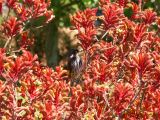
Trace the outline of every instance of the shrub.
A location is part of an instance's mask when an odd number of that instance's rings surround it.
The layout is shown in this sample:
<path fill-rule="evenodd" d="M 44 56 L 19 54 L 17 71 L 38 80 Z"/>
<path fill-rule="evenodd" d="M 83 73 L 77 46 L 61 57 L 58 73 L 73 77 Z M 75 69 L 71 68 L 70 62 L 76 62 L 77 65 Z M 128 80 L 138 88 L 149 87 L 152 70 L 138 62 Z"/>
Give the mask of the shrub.
<path fill-rule="evenodd" d="M 29 51 L 29 47 L 34 44 L 34 38 L 31 34 L 33 29 L 32 22 L 41 17 L 45 17 L 42 27 L 54 18 L 52 11 L 47 9 L 50 5 L 50 1 L 38 0 L 34 1 L 30 0 L 25 0 L 21 3 L 15 0 L 7 0 L 6 4 L 9 9 L 8 16 L 3 21 L 1 30 L 5 44 L 0 50 L 0 119 L 25 119 L 62 120 L 60 119 L 73 120 L 85 119 L 89 120 L 130 119 L 157 119 L 160 115 L 160 94 L 159 90 L 160 72 L 160 40 L 159 36 L 160 24 L 160 19 L 157 15 L 157 13 L 150 9 L 142 9 L 140 0 L 138 5 L 137 3 L 118 0 L 115 2 L 111 2 L 108 0 L 99 0 L 99 8 L 88 8 L 83 11 L 79 11 L 71 16 L 71 21 L 74 27 L 73 28 L 78 31 L 77 37 L 82 48 L 83 68 L 79 78 L 82 82 L 72 87 L 70 85 L 71 80 L 66 69 L 65 71 L 62 66 L 58 66 L 54 69 L 44 66 L 38 61 L 38 57 Z M 19 49 L 15 50 L 10 44 L 14 41 L 18 41 Z M 10 17 L 10 12 L 15 12 L 14 16 Z M 102 11 L 101 15 L 97 15 L 97 11 Z M 72 95 L 68 94 L 72 91 Z M 98 26 L 96 22 L 99 22 Z"/>

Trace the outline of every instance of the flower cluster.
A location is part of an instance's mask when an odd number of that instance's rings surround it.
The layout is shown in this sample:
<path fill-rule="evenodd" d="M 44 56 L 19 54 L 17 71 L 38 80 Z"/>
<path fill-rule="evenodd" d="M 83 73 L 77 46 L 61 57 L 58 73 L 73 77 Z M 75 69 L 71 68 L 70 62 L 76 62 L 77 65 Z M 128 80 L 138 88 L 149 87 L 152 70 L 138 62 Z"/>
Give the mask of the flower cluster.
<path fill-rule="evenodd" d="M 96 9 L 86 9 L 86 10 L 82 12 L 83 11 L 77 12 L 73 17 L 72 15 L 71 20 L 72 24 L 76 27 L 74 28 L 77 29 L 79 34 L 77 35 L 81 43 L 81 46 L 85 49 L 87 50 L 94 41 L 93 42 L 94 38 L 93 40 L 94 35 L 96 35 L 96 33 L 97 33 L 95 28 L 94 26 L 94 22 L 96 18 Z"/>
<path fill-rule="evenodd" d="M 79 101 L 79 97 L 81 97 L 81 104 L 78 109 L 86 109 L 79 115 L 82 115 L 78 118 L 99 119 L 156 119 L 156 116 L 160 115 L 158 100 L 159 88 L 159 54 L 160 50 L 159 41 L 159 28 L 155 29 L 153 25 L 159 26 L 159 19 L 157 15 L 153 10 L 147 9 L 143 10 L 140 5 L 142 4 L 140 0 L 139 5 L 133 2 L 118 0 L 115 2 L 100 0 L 98 9 L 102 9 L 102 13 L 101 17 L 93 15 L 91 11 L 90 14 L 93 18 L 100 19 L 102 23 L 100 26 L 92 27 L 97 30 L 96 36 L 100 38 L 98 41 L 90 40 L 89 46 L 87 52 L 89 57 L 88 58 L 87 67 L 84 67 L 83 77 L 81 79 L 84 85 L 81 89 L 83 89 L 83 92 L 79 93 L 75 99 L 75 100 Z M 83 16 L 76 17 L 78 13 L 72 17 L 72 22 L 79 32 L 78 31 L 78 36 L 82 35 L 77 26 L 83 27 L 83 31 L 89 31 L 87 26 L 91 19 L 83 19 L 86 11 L 84 11 Z M 78 37 L 82 45 L 81 45 L 85 52 L 86 49 L 82 46 L 86 44 L 81 40 L 88 42 L 89 40 L 84 37 Z M 131 11 L 130 15 L 125 15 L 127 10 Z M 82 22 L 77 22 L 76 18 L 81 21 Z M 88 34 L 93 30 L 91 28 Z M 76 111 L 78 115 L 80 111 Z M 98 32 L 100 32 L 100 37 L 99 36 Z M 156 103 L 157 105 L 153 104 L 151 103 Z M 76 92 L 75 93 L 79 91 L 79 88 Z M 82 25 L 86 25 L 85 27 Z"/>
<path fill-rule="evenodd" d="M 8 41 L 6 43 L 5 48 L 13 41 L 13 37 L 17 36 L 21 34 L 22 38 L 22 42 L 19 42 L 21 47 L 23 46 L 24 48 L 23 42 L 24 44 L 24 33 L 29 33 L 31 29 L 40 27 L 41 26 L 32 26 L 34 21 L 41 17 L 44 17 L 44 22 L 43 20 L 42 26 L 43 26 L 51 21 L 54 17 L 53 12 L 52 10 L 48 10 L 48 6 L 49 7 L 51 2 L 48 0 L 47 1 L 43 0 L 24 0 L 22 3 L 17 1 L 18 0 L 5 0 L 7 1 L 3 1 L 2 4 L 7 6 L 8 8 L 8 12 L 6 18 L 8 19 L 3 21 L 1 30 L 4 35 L 8 38 Z M 25 38 L 25 42 L 29 45 L 28 46 L 32 45 L 33 42 L 29 42 L 34 40 L 26 39 Z M 13 11 L 15 14 L 16 15 L 12 16 L 11 15 Z M 29 27 L 28 29 L 28 26 L 31 26 L 33 27 Z M 1 11 L 2 13 L 4 12 L 2 11 Z M 26 48 L 26 45 L 25 46 Z"/>
<path fill-rule="evenodd" d="M 67 85 L 63 83 L 65 82 L 63 80 L 65 76 L 66 70 L 64 70 L 60 67 L 57 67 L 55 71 L 50 68 L 46 67 L 43 67 L 37 60 L 37 56 L 35 55 L 33 56 L 30 52 L 26 51 L 23 50 L 21 56 L 16 56 L 16 58 L 13 56 L 8 56 L 6 55 L 4 50 L 0 49 L 1 56 L 0 65 L 1 74 L 0 75 L 1 81 L 0 86 L 1 90 L 0 92 L 1 96 L 0 98 L 1 102 L 0 117 L 1 119 L 5 118 L 6 119 L 24 119 L 22 118 L 28 119 L 32 119 L 37 116 L 40 116 L 36 118 L 40 118 L 41 115 L 46 119 L 55 119 L 60 115 L 56 115 L 58 114 L 51 112 L 54 110 L 58 111 L 58 110 L 63 108 L 64 101 L 61 101 L 65 95 L 63 95 L 65 90 L 67 91 Z M 42 115 L 38 114 L 39 111 Z"/>
<path fill-rule="evenodd" d="M 125 0 L 117 0 L 114 2 L 110 2 L 110 0 L 99 0 L 99 4 L 98 8 L 87 9 L 83 11 L 79 11 L 72 16 L 71 17 L 71 22 L 74 26 L 74 30 L 78 31 L 77 35 L 83 52 L 82 56 L 83 64 L 82 70 L 80 74 L 77 78 L 80 82 L 72 86 L 69 84 L 73 79 L 63 67 L 59 66 L 54 69 L 42 65 L 38 60 L 37 55 L 33 55 L 28 51 L 23 49 L 26 47 L 34 44 L 34 39 L 29 30 L 26 31 L 25 25 L 41 16 L 46 16 L 46 25 L 52 18 L 52 12 L 46 8 L 50 5 L 50 2 L 45 0 L 24 0 L 21 5 L 17 0 L 7 0 L 6 3 L 8 7 L 16 12 L 17 17 L 11 17 L 4 21 L 2 25 L 2 31 L 7 40 L 5 47 L 0 49 L 0 119 L 25 119 L 30 120 L 34 119 L 55 120 L 79 120 L 83 119 L 90 120 L 94 120 L 130 119 L 156 119 L 160 114 L 160 46 L 160 36 L 159 32 L 160 28 L 160 19 L 157 14 L 157 13 L 149 9 L 143 9 L 143 3 L 139 0 L 139 4 Z M 11 40 L 15 38 L 20 39 L 19 43 L 22 47 L 17 51 L 8 51 L 7 46 Z M 102 11 L 101 16 L 97 15 L 98 10 Z M 101 24 L 97 25 L 94 23 L 99 20 Z M 126 14 L 126 11 L 130 11 L 130 15 Z"/>

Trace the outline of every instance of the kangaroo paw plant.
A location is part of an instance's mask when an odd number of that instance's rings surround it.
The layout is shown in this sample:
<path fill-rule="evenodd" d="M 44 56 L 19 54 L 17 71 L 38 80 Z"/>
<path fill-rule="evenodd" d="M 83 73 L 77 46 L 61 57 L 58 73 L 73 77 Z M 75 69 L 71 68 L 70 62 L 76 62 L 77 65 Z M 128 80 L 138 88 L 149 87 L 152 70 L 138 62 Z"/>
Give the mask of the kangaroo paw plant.
<path fill-rule="evenodd" d="M 13 0 L 7 0 L 2 2 L 1 3 L 0 12 L 2 17 L 1 30 L 0 36 L 3 46 L 0 50 L 0 119 L 5 120 L 59 120 L 114 120 L 127 119 L 131 120 L 144 119 L 158 119 L 160 115 L 160 18 L 154 10 L 144 8 L 145 1 L 140 0 L 136 3 L 129 0 L 116 0 L 111 2 L 110 0 L 99 0 L 97 8 L 88 8 L 82 11 L 78 11 L 74 14 L 70 16 L 70 20 L 73 26 L 72 30 L 77 31 L 76 37 L 78 38 L 80 47 L 82 48 L 82 58 L 83 66 L 78 78 L 80 82 L 76 85 L 70 86 L 70 83 L 73 78 L 68 75 L 68 71 L 61 66 L 58 66 L 54 69 L 42 65 L 38 58 L 38 56 L 31 53 L 31 48 L 35 43 L 35 39 L 33 30 L 46 25 L 54 18 L 53 11 L 48 9 L 50 5 L 50 0 L 25 0 L 21 1 Z M 34 22 L 43 17 L 43 21 L 40 26 L 35 26 Z M 2 8 L 4 4 L 8 9 L 7 14 L 4 14 Z"/>

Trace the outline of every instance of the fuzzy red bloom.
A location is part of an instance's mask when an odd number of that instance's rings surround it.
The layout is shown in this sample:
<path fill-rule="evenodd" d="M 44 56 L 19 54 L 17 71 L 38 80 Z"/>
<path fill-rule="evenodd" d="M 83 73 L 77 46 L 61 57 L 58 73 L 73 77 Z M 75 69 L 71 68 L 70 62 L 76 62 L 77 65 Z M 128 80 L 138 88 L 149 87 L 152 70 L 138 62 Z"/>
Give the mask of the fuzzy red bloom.
<path fill-rule="evenodd" d="M 157 17 L 156 22 L 159 28 L 160 28 L 160 17 Z"/>
<path fill-rule="evenodd" d="M 104 54 L 103 58 L 108 61 L 109 64 L 111 61 L 112 61 L 115 50 L 116 52 L 116 47 L 114 46 L 110 43 L 106 43 L 101 46 L 107 49 L 104 49 Z"/>
<path fill-rule="evenodd" d="M 77 30 L 77 35 L 80 45 L 83 50 L 80 53 L 83 63 L 82 70 L 77 78 L 72 77 L 62 66 L 58 66 L 53 69 L 43 65 L 38 61 L 38 57 L 30 52 L 23 49 L 32 45 L 33 45 L 34 30 L 37 30 L 37 24 L 31 24 L 43 17 L 43 23 L 46 24 L 52 20 L 54 13 L 46 8 L 50 5 L 50 0 L 25 0 L 21 1 L 15 0 L 6 0 L 6 3 L 9 8 L 8 16 L 7 16 L 2 25 L 2 30 L 3 34 L 0 34 L 0 38 L 6 40 L 5 49 L 0 48 L 0 119 L 8 119 L 19 120 L 23 119 L 30 120 L 36 119 L 51 120 L 79 120 L 84 119 L 93 120 L 132 119 L 130 120 L 143 119 L 157 119 L 160 115 L 160 94 L 159 90 L 160 86 L 160 36 L 159 38 L 160 19 L 157 13 L 151 10 L 145 9 L 140 5 L 144 5 L 146 1 L 138 0 L 139 5 L 128 0 L 118 0 L 114 1 L 108 0 L 99 0 L 99 7 L 78 12 L 71 17 L 71 21 L 74 26 L 74 30 Z M 19 42 L 19 47 L 16 43 L 16 48 L 21 47 L 17 50 L 13 46 L 6 48 L 10 41 L 15 43 Z M 96 26 L 95 22 L 100 20 L 101 22 L 100 26 Z M 70 85 L 71 80 L 76 81 L 74 85 Z M 157 22 L 158 28 L 152 23 Z M 129 11 L 130 16 L 126 17 Z M 12 15 L 16 17 L 9 17 Z M 10 13 L 15 12 L 15 14 Z"/>
<path fill-rule="evenodd" d="M 99 0 L 100 4 L 103 5 L 110 3 L 110 0 Z"/>
<path fill-rule="evenodd" d="M 123 10 L 116 5 L 118 4 L 110 4 L 112 5 L 108 4 L 110 5 L 104 5 L 102 9 L 104 16 L 104 20 L 103 20 L 105 27 L 106 31 L 107 30 L 112 27 L 117 27 L 115 26 L 119 23 L 119 19 L 122 19 L 123 15 Z"/>
<path fill-rule="evenodd" d="M 139 24 L 135 27 L 134 34 L 134 40 L 136 43 L 138 48 L 140 46 L 142 41 L 143 41 L 147 34 L 147 26 L 146 26 L 143 24 Z"/>
<path fill-rule="evenodd" d="M 34 43 L 34 38 L 30 37 L 29 39 L 28 35 L 29 37 L 28 32 L 25 32 L 21 34 L 21 40 L 19 42 L 20 46 L 23 48 L 31 47 Z"/>
<path fill-rule="evenodd" d="M 115 105 L 116 112 L 119 114 L 121 111 L 122 110 L 127 106 L 126 102 L 127 104 L 131 99 L 133 95 L 133 93 L 132 89 L 133 89 L 131 85 L 127 84 L 124 85 L 123 83 L 117 83 L 115 87 L 115 90 L 113 94 L 114 94 L 114 100 L 112 104 L 113 104 L 114 107 Z"/>
<path fill-rule="evenodd" d="M 118 4 L 123 7 L 125 7 L 128 1 L 129 0 L 117 0 Z"/>
<path fill-rule="evenodd" d="M 45 2 L 44 0 L 37 0 L 35 2 L 34 0 L 33 9 L 34 12 L 32 13 L 32 17 L 35 18 L 45 15 L 43 14 L 47 12 L 47 8 L 50 4 L 49 3 L 51 2 L 47 1 L 49 2 Z"/>
<path fill-rule="evenodd" d="M 94 27 L 94 22 L 96 19 L 96 10 L 98 9 L 86 9 L 86 10 L 82 12 L 83 11 L 78 12 L 73 16 L 71 17 L 71 21 L 74 26 L 75 26 L 78 31 L 78 37 L 80 40 L 81 44 L 83 48 L 84 49 L 86 50 L 92 43 L 94 41 L 93 37 L 94 37 L 95 34 L 96 36 L 96 29 Z"/>
<path fill-rule="evenodd" d="M 17 18 L 13 17 L 11 17 L 11 18 L 2 24 L 3 28 L 2 30 L 4 34 L 8 37 L 13 37 L 19 33 L 22 29 L 22 22 L 17 20 Z"/>
<path fill-rule="evenodd" d="M 0 77 L 4 69 L 4 61 L 3 60 L 5 56 L 5 49 L 1 48 L 0 49 Z"/>
<path fill-rule="evenodd" d="M 32 5 L 34 2 L 34 0 L 23 0 L 25 4 L 30 5 Z"/>
<path fill-rule="evenodd" d="M 90 27 L 89 27 L 87 28 L 83 31 L 84 30 L 79 30 L 78 38 L 80 39 L 81 44 L 84 50 L 85 49 L 86 50 L 94 41 L 93 36 L 96 35 L 97 32 L 95 31 L 97 30 Z"/>
<path fill-rule="evenodd" d="M 52 108 L 52 103 L 53 105 L 52 101 L 46 101 L 45 105 L 47 114 L 50 115 L 53 109 Z"/>
<path fill-rule="evenodd" d="M 96 19 L 95 15 L 96 17 L 96 9 L 86 9 L 86 10 L 82 12 L 83 11 L 78 12 L 73 16 L 71 16 L 71 23 L 78 29 L 82 28 L 81 27 L 85 29 L 86 28 L 90 28 L 94 26 L 94 20 Z"/>
<path fill-rule="evenodd" d="M 148 9 L 146 10 L 142 13 L 142 18 L 145 24 L 149 24 L 149 25 L 153 23 L 154 22 L 155 22 L 157 16 L 156 12 L 155 12 L 151 10 Z"/>
<path fill-rule="evenodd" d="M 15 62 L 13 63 L 9 71 L 9 75 L 11 79 L 12 77 L 12 79 L 15 83 L 16 81 L 17 83 L 19 76 L 20 78 L 23 73 L 24 72 L 28 70 L 26 69 L 30 69 L 32 66 L 32 62 L 34 62 L 37 58 L 36 54 L 35 56 L 32 56 L 32 54 L 26 51 L 23 51 L 23 55 L 20 57 L 16 58 Z"/>
<path fill-rule="evenodd" d="M 44 22 L 48 23 L 54 18 L 53 11 L 49 10 L 51 11 L 48 11 L 44 14 L 46 18 L 46 21 Z"/>
<path fill-rule="evenodd" d="M 136 3 L 132 2 L 133 3 L 129 3 L 127 6 L 131 8 L 132 8 L 133 14 L 132 12 L 131 19 L 136 20 L 134 19 L 139 19 L 140 15 L 139 16 L 140 10 L 140 9 L 138 5 Z"/>
<path fill-rule="evenodd" d="M 153 64 L 150 58 L 150 55 L 149 54 L 140 52 L 141 53 L 136 53 L 136 54 L 132 56 L 133 64 L 134 68 L 135 66 L 136 68 L 137 69 L 139 74 L 142 75 L 146 73 L 144 72 L 151 70 L 151 69 L 153 66 Z"/>
<path fill-rule="evenodd" d="M 0 14 L 2 14 L 2 8 L 3 0 L 0 0 Z"/>
<path fill-rule="evenodd" d="M 9 7 L 10 8 L 14 8 L 15 4 L 16 6 L 17 0 L 6 0 L 8 8 Z"/>
<path fill-rule="evenodd" d="M 30 15 L 31 15 L 31 10 L 30 10 L 26 8 L 24 8 L 26 7 L 19 4 L 18 4 L 16 5 L 15 5 L 14 9 L 16 13 L 20 18 L 23 22 L 24 21 L 28 20 Z"/>

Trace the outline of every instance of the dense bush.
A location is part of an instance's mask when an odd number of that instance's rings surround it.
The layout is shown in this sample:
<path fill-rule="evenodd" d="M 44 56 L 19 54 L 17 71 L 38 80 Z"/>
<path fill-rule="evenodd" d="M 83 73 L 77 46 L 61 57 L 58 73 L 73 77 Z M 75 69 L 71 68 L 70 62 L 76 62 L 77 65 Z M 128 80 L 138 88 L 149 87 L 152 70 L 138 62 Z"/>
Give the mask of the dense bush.
<path fill-rule="evenodd" d="M 9 9 L 7 16 L 4 16 L 2 25 L 1 26 L 1 40 L 5 42 L 4 47 L 0 49 L 0 119 L 7 119 L 18 120 L 22 119 L 31 120 L 33 119 L 54 120 L 77 120 L 81 119 L 92 120 L 129 119 L 133 120 L 140 119 L 157 119 L 160 115 L 160 45 L 160 39 L 159 35 L 160 25 L 160 19 L 157 15 L 157 13 L 150 9 L 142 9 L 143 5 L 140 0 L 138 4 L 121 0 L 117 0 L 116 2 L 111 2 L 108 0 L 99 0 L 99 8 L 88 8 L 83 11 L 79 11 L 70 17 L 73 25 L 72 29 L 78 31 L 77 37 L 81 46 L 82 50 L 83 68 L 79 78 L 82 82 L 72 87 L 70 85 L 71 79 L 68 74 L 67 70 L 65 70 L 60 65 L 54 69 L 44 66 L 38 61 L 38 57 L 30 52 L 30 48 L 34 43 L 34 33 L 31 31 L 47 24 L 54 18 L 53 11 L 46 9 L 50 6 L 50 1 L 40 0 L 25 0 L 21 3 L 15 0 L 7 0 L 6 4 Z M 35 26 L 34 22 L 38 19 L 44 20 L 40 26 Z M 13 44 L 16 44 L 20 49 L 15 49 Z M 99 16 L 96 12 L 100 12 Z M 72 95 L 68 94 L 72 91 Z"/>

